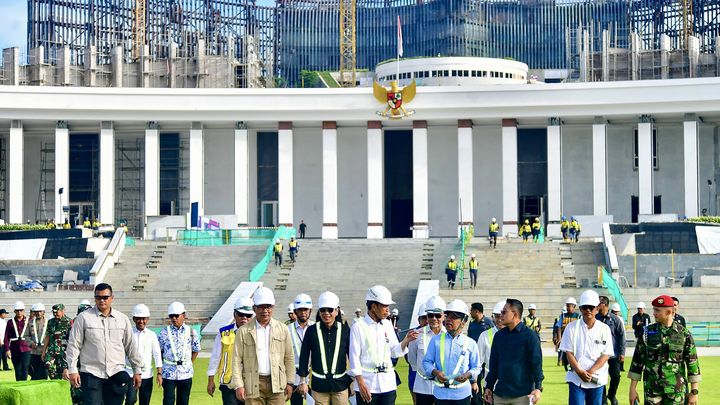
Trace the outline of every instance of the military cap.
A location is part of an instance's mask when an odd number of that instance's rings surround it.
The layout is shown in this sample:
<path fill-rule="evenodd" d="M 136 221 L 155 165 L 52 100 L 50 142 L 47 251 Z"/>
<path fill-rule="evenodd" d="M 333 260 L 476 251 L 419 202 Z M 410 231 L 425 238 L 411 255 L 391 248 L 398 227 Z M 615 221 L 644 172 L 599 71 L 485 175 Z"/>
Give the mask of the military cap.
<path fill-rule="evenodd" d="M 64 304 L 56 304 L 52 306 L 52 311 L 54 312 L 58 311 L 65 310 Z"/>
<path fill-rule="evenodd" d="M 651 303 L 653 307 L 666 307 L 670 308 L 674 307 L 674 303 L 671 297 L 667 295 L 661 295 L 656 298 Z"/>

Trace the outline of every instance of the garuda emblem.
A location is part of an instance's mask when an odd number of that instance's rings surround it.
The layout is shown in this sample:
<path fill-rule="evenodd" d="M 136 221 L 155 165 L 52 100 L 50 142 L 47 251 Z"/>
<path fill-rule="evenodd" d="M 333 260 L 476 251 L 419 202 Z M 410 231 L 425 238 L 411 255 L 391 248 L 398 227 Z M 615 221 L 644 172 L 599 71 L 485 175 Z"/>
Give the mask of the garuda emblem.
<path fill-rule="evenodd" d="M 380 116 L 391 119 L 400 119 L 413 115 L 416 111 L 406 109 L 404 104 L 411 102 L 414 98 L 416 93 L 416 82 L 413 80 L 411 84 L 402 88 L 398 88 L 397 81 L 392 81 L 389 89 L 376 82 L 373 83 L 373 89 L 374 97 L 381 103 L 386 105 L 385 110 L 375 112 Z"/>

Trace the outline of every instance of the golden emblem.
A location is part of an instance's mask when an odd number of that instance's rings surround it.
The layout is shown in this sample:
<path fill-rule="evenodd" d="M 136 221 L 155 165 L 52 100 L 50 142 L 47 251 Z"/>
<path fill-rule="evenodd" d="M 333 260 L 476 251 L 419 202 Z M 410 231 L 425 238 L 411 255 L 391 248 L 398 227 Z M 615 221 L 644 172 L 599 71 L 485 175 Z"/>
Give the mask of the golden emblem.
<path fill-rule="evenodd" d="M 400 119 L 413 115 L 416 111 L 406 109 L 403 104 L 411 102 L 414 98 L 416 93 L 416 82 L 413 80 L 411 84 L 402 88 L 398 87 L 397 81 L 392 81 L 389 89 L 381 85 L 377 82 L 373 82 L 373 93 L 375 98 L 381 103 L 386 105 L 385 110 L 375 112 L 380 116 L 391 119 Z"/>

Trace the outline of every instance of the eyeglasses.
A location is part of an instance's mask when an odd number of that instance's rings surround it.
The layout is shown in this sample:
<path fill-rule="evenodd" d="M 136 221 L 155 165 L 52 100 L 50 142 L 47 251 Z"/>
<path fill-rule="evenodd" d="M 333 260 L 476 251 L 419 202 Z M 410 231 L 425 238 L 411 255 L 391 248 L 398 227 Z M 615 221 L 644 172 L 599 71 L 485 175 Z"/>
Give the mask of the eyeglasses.
<path fill-rule="evenodd" d="M 95 300 L 100 300 L 104 301 L 109 299 L 113 296 L 111 295 L 96 295 L 94 296 Z"/>
<path fill-rule="evenodd" d="M 169 318 L 172 319 L 179 318 L 181 314 L 172 314 L 168 315 Z"/>
<path fill-rule="evenodd" d="M 516 311 L 508 310 L 503 309 L 500 314 L 503 315 L 507 314 L 508 313 L 513 313 Z"/>
<path fill-rule="evenodd" d="M 335 310 L 332 308 L 320 308 L 319 311 L 321 313 L 331 313 Z"/>
<path fill-rule="evenodd" d="M 248 314 L 237 311 L 234 311 L 235 315 L 239 317 L 247 318 L 251 318 L 253 316 L 252 314 Z"/>
<path fill-rule="evenodd" d="M 580 307 L 581 311 L 591 311 L 595 309 L 597 307 L 589 305 L 585 305 Z"/>
<path fill-rule="evenodd" d="M 440 313 L 427 313 L 427 317 L 428 319 L 433 318 L 438 319 L 442 318 L 442 314 Z"/>

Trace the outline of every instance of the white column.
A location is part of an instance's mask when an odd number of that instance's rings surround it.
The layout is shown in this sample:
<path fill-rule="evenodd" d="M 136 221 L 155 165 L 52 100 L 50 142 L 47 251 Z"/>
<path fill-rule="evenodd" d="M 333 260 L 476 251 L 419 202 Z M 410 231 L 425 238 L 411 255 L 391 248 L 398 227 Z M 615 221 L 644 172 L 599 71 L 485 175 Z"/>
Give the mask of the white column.
<path fill-rule="evenodd" d="M 293 227 L 294 217 L 293 206 L 294 192 L 293 183 L 294 185 L 293 142 L 293 135 L 292 122 L 279 122 L 278 141 L 278 174 L 279 178 L 278 183 L 278 194 L 279 224 L 289 227 Z"/>
<path fill-rule="evenodd" d="M 66 122 L 60 121 L 56 125 L 55 136 L 55 220 L 57 224 L 63 224 L 66 217 L 63 211 L 63 206 L 68 206 L 70 193 L 69 186 L 69 131 Z M 61 187 L 63 190 L 63 194 L 58 194 Z"/>
<path fill-rule="evenodd" d="M 338 186 L 337 177 L 337 124 L 333 121 L 328 122 L 323 122 L 323 127 L 322 131 L 323 141 L 322 145 L 323 151 L 323 214 L 322 239 L 338 239 L 337 210 L 338 212 L 337 193 Z"/>
<path fill-rule="evenodd" d="M 413 230 L 412 232 L 413 238 L 429 238 L 428 191 L 428 134 L 426 121 L 413 121 L 413 135 L 412 139 L 413 157 Z"/>
<path fill-rule="evenodd" d="M 159 159 L 160 152 L 159 135 L 159 129 L 156 122 L 148 122 L 145 132 L 145 201 L 145 216 L 156 216 L 160 214 L 160 200 L 159 192 L 160 188 L 159 181 L 160 168 Z"/>
<path fill-rule="evenodd" d="M 99 216 L 98 220 L 103 224 L 114 224 L 115 204 L 115 142 L 113 122 L 101 122 L 100 141 L 100 183 L 99 187 L 100 191 L 99 200 Z"/>
<path fill-rule="evenodd" d="M 652 139 L 653 125 L 650 117 L 643 116 L 638 126 L 638 149 L 639 201 L 639 214 L 653 214 L 653 161 L 652 148 L 653 144 Z"/>
<path fill-rule="evenodd" d="M 204 155 L 203 130 L 202 123 L 198 122 L 193 122 L 191 128 L 189 146 L 190 151 L 189 176 L 189 193 L 190 203 L 199 202 L 199 215 L 203 215 L 204 203 Z"/>
<path fill-rule="evenodd" d="M 234 137 L 234 170 L 235 174 L 234 183 L 234 191 L 235 213 L 237 217 L 237 223 L 243 226 L 247 226 L 249 222 L 249 165 L 248 134 L 247 125 L 242 122 L 237 122 Z"/>
<path fill-rule="evenodd" d="M 561 120 L 557 117 L 553 117 L 548 120 L 547 135 L 547 164 L 548 198 L 548 219 L 547 232 L 548 236 L 557 237 L 561 236 L 560 223 L 562 212 L 562 149 Z"/>
<path fill-rule="evenodd" d="M 367 239 L 381 239 L 384 237 L 383 224 L 383 143 L 382 124 L 378 121 L 368 121 L 367 138 L 368 146 L 367 150 L 368 168 L 368 189 L 367 193 L 368 203 L 368 222 Z"/>
<path fill-rule="evenodd" d="M 606 142 L 607 122 L 601 117 L 596 118 L 592 127 L 593 187 L 593 214 L 601 216 L 607 215 L 607 161 Z"/>
<path fill-rule="evenodd" d="M 7 218 L 8 223 L 15 224 L 23 223 L 23 201 L 24 179 L 24 149 L 23 126 L 22 121 L 12 119 L 7 150 L 8 172 Z"/>
<path fill-rule="evenodd" d="M 458 218 L 458 236 L 463 227 L 474 224 L 473 201 L 473 150 L 472 127 L 472 120 L 458 120 L 458 188 L 459 204 L 460 208 Z"/>
<path fill-rule="evenodd" d="M 517 172 L 517 121 L 514 119 L 503 119 L 502 124 L 502 184 L 503 188 L 502 195 L 503 206 L 502 225 L 502 234 L 506 235 L 510 233 L 517 234 L 518 230 L 518 195 Z"/>
<path fill-rule="evenodd" d="M 683 127 L 684 137 L 684 149 L 683 153 L 684 157 L 684 215 L 689 218 L 697 217 L 699 213 L 699 205 L 698 172 L 699 168 L 698 163 L 698 122 L 697 117 L 693 114 L 687 114 L 684 119 Z"/>

